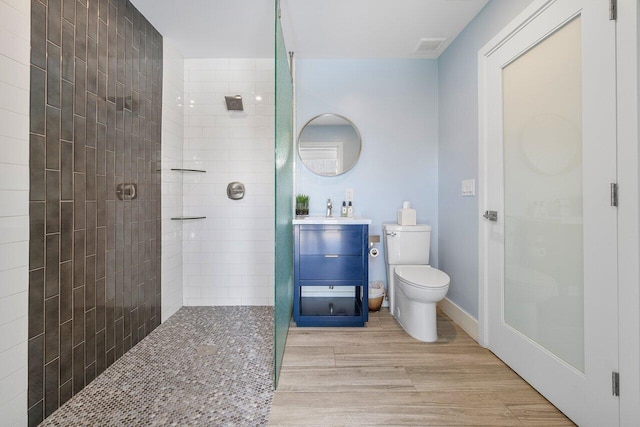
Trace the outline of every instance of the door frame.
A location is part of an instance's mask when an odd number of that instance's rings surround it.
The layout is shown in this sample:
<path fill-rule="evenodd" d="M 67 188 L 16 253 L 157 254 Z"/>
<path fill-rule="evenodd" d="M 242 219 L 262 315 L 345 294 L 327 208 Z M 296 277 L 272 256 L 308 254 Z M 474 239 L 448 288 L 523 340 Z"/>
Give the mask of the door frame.
<path fill-rule="evenodd" d="M 617 0 L 616 44 L 618 132 L 617 152 L 619 197 L 618 216 L 618 245 L 619 311 L 618 316 L 620 391 L 620 426 L 637 425 L 640 421 L 640 324 L 640 187 L 640 152 L 638 145 L 640 134 L 639 124 L 640 116 L 640 6 L 636 0 Z M 479 242 L 478 253 L 479 305 L 478 326 L 479 343 L 484 347 L 489 347 L 488 320 L 488 247 L 490 226 L 480 215 L 490 208 L 487 203 L 487 193 L 483 187 L 487 180 L 487 119 L 484 107 L 488 95 L 486 84 L 487 68 L 486 57 L 508 40 L 532 19 L 556 0 L 534 0 L 528 7 L 484 46 L 478 53 L 478 113 L 479 147 L 478 223 Z"/>
<path fill-rule="evenodd" d="M 617 0 L 618 16 L 616 29 L 617 45 L 617 60 L 618 162 L 619 206 L 618 211 L 618 238 L 619 316 L 619 365 L 621 378 L 620 389 L 620 418 L 622 427 L 640 425 L 640 333 L 640 173 L 639 127 L 640 113 L 640 6 L 637 0 Z"/>

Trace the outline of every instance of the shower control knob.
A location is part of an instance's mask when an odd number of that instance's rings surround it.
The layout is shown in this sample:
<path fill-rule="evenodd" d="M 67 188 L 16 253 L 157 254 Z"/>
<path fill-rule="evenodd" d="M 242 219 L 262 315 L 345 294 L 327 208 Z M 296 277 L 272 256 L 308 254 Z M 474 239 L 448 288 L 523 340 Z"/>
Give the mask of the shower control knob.
<path fill-rule="evenodd" d="M 245 187 L 243 183 L 239 182 L 232 182 L 228 184 L 227 189 L 227 195 L 229 199 L 234 200 L 239 200 L 243 198 L 245 194 Z"/>

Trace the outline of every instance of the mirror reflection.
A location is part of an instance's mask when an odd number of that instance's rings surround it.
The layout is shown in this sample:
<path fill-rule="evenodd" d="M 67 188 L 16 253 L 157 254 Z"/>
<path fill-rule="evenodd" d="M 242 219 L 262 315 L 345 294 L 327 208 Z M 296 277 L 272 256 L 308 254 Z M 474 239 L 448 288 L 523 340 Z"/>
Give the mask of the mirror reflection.
<path fill-rule="evenodd" d="M 338 176 L 348 171 L 357 163 L 361 149 L 361 137 L 356 127 L 348 118 L 335 114 L 322 114 L 308 121 L 301 131 L 298 140 L 298 153 L 303 163 L 311 171 L 322 176 Z"/>

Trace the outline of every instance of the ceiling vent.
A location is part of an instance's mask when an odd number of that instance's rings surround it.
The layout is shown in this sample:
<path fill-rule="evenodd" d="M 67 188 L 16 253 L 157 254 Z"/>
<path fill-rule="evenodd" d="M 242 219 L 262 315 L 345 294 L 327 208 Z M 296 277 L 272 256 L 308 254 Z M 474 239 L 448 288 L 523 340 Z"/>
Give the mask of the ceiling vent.
<path fill-rule="evenodd" d="M 420 55 L 430 55 L 437 56 L 440 52 L 441 48 L 446 40 L 446 38 L 421 38 L 414 51 L 415 54 Z"/>

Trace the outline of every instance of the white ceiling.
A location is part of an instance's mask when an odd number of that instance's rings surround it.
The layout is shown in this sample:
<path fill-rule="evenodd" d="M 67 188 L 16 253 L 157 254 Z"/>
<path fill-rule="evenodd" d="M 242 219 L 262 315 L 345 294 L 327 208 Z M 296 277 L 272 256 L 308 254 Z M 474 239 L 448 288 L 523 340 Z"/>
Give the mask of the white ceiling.
<path fill-rule="evenodd" d="M 274 21 L 275 11 L 274 0 L 131 0 L 131 2 L 168 41 L 182 52 L 185 58 L 266 58 L 274 56 Z"/>
<path fill-rule="evenodd" d="M 489 0 L 282 0 L 282 19 L 287 49 L 294 51 L 297 58 L 433 58 L 439 55 L 486 4 Z M 445 38 L 441 48 L 434 54 L 414 54 L 415 50 L 421 38 Z"/>
<path fill-rule="evenodd" d="M 287 49 L 295 52 L 296 58 L 433 58 L 439 55 L 486 4 L 489 0 L 281 0 L 282 19 Z M 274 0 L 130 0 L 160 32 L 163 36 L 180 50 L 186 58 L 221 57 L 273 57 Z M 437 51 L 416 54 L 415 50 L 420 39 L 446 39 Z"/>

